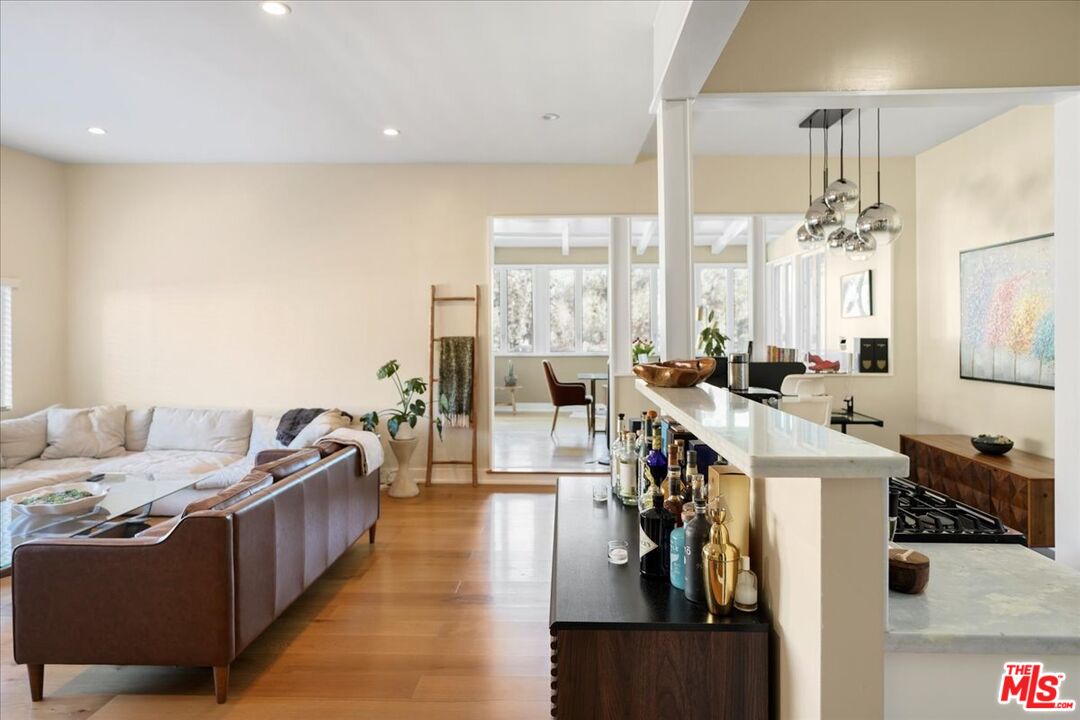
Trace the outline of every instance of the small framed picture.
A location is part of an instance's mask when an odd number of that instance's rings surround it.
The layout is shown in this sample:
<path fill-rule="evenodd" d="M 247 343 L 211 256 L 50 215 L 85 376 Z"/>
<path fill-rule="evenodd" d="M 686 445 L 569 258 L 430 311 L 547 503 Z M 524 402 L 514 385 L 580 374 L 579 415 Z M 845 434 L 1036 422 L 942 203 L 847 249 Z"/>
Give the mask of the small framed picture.
<path fill-rule="evenodd" d="M 868 317 L 873 315 L 872 298 L 872 282 L 871 269 L 857 273 L 848 274 L 841 277 L 841 314 L 843 318 L 853 318 Z"/>

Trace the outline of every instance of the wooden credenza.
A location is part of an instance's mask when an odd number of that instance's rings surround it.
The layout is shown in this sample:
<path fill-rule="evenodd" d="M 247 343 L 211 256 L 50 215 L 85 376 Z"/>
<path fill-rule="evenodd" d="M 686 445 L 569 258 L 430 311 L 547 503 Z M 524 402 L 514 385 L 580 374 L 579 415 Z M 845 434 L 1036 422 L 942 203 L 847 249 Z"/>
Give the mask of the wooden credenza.
<path fill-rule="evenodd" d="M 911 480 L 996 516 L 1005 524 L 1025 534 L 1029 547 L 1048 547 L 1054 545 L 1054 463 L 1051 459 L 1017 450 L 1000 457 L 981 454 L 972 447 L 969 437 L 962 435 L 900 435 L 900 451 L 910 458 L 910 476 Z"/>
<path fill-rule="evenodd" d="M 688 602 L 682 592 L 663 580 L 642 578 L 638 568 L 638 508 L 623 506 L 616 498 L 597 504 L 591 498 L 592 477 L 559 478 L 550 613 L 552 672 L 552 716 L 564 720 L 628 720 L 632 718 L 679 718 L 739 720 L 766 720 L 769 716 L 769 625 L 761 611 L 713 618 L 704 607 Z M 612 565 L 605 560 L 608 540 L 627 539 L 629 558 L 627 565 Z"/>

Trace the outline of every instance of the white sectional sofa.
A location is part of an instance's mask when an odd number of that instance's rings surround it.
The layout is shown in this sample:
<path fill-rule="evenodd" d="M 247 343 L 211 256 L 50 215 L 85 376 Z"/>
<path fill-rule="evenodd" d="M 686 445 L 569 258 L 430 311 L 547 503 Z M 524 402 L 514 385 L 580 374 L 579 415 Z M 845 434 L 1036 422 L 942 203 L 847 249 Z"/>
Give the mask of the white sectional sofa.
<path fill-rule="evenodd" d="M 275 439 L 280 413 L 255 414 L 251 409 L 204 409 L 165 407 L 131 410 L 122 405 L 74 409 L 51 407 L 24 417 L 0 422 L 0 500 L 12 494 L 58 483 L 76 481 L 97 473 L 145 473 L 157 475 L 198 475 L 195 485 L 154 504 L 153 515 L 177 515 L 188 504 L 241 480 L 262 450 L 286 447 Z M 347 417 L 332 409 L 313 420 L 287 447 L 298 448 L 309 446 L 332 430 L 350 424 Z"/>

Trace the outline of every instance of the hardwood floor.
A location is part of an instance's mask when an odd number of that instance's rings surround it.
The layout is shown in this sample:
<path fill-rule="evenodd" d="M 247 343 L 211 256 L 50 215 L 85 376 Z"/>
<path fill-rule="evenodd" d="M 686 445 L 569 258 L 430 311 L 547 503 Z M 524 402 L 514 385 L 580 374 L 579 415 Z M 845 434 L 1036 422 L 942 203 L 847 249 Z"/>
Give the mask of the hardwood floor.
<path fill-rule="evenodd" d="M 491 433 L 491 471 L 554 472 L 565 474 L 577 474 L 608 473 L 607 466 L 599 465 L 597 461 L 608 456 L 607 435 L 601 432 L 590 438 L 587 428 L 587 422 L 582 411 L 577 414 L 564 410 L 559 419 L 555 434 L 551 433 L 552 413 L 519 411 L 516 415 L 508 413 L 496 413 Z M 604 419 L 599 417 L 598 426 L 603 428 Z"/>
<path fill-rule="evenodd" d="M 9 578 L 0 582 L 0 716 L 7 720 L 36 717 L 117 720 L 132 718 L 331 719 L 424 720 L 540 719 L 550 717 L 550 640 L 547 627 L 554 502 L 552 488 L 436 486 L 424 489 L 419 499 L 397 500 L 384 496 L 375 546 L 363 538 L 233 663 L 228 704 L 214 703 L 212 672 L 207 668 L 155 668 L 95 666 L 45 666 L 45 700 L 31 704 L 25 667 L 13 664 Z"/>

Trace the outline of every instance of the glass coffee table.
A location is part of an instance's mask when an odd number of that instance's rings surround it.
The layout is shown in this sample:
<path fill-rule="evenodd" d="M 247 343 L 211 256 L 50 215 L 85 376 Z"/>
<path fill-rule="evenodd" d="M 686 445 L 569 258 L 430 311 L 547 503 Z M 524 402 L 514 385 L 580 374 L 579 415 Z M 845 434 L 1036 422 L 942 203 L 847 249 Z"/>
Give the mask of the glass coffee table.
<path fill-rule="evenodd" d="M 152 503 L 195 484 L 201 476 L 197 474 L 140 474 L 106 473 L 88 479 L 109 487 L 107 495 L 95 508 L 86 512 L 68 515 L 24 515 L 7 500 L 0 502 L 0 577 L 10 574 L 14 549 L 28 541 L 45 538 L 95 537 L 114 533 L 120 526 L 138 521 L 146 516 Z"/>

